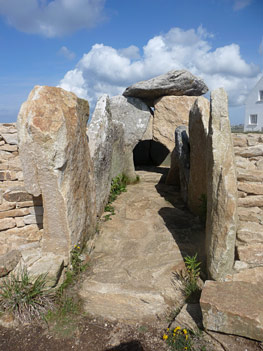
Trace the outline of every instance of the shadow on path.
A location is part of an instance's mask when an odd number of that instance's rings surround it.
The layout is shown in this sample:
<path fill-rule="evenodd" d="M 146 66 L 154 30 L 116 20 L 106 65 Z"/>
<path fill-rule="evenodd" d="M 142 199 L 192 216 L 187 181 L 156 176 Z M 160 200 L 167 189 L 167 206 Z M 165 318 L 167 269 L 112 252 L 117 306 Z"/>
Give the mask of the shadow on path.
<path fill-rule="evenodd" d="M 194 216 L 189 210 L 183 201 L 180 194 L 180 190 L 178 186 L 168 185 L 165 184 L 165 180 L 170 168 L 150 166 L 142 166 L 138 169 L 148 172 L 162 173 L 162 176 L 159 182 L 155 186 L 157 192 L 172 206 L 162 207 L 157 213 L 162 217 L 167 228 L 171 233 L 179 248 L 183 257 L 188 255 L 191 256 L 198 254 L 198 260 L 202 262 L 203 268 L 205 267 L 205 229 L 198 217 Z"/>
<path fill-rule="evenodd" d="M 125 343 L 121 343 L 121 344 L 110 349 L 104 350 L 107 351 L 144 351 L 144 350 L 140 342 L 138 341 L 130 341 L 132 342 Z"/>

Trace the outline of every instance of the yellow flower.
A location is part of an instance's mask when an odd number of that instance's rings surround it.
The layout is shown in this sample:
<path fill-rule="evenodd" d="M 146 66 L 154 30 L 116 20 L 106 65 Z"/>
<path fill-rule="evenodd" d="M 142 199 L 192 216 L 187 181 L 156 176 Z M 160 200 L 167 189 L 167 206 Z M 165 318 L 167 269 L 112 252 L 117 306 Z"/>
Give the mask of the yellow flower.
<path fill-rule="evenodd" d="M 187 350 L 187 347 L 184 347 L 184 350 Z"/>
<path fill-rule="evenodd" d="M 167 328 L 167 331 L 169 331 L 169 328 Z"/>
<path fill-rule="evenodd" d="M 183 333 L 186 334 L 187 334 L 187 330 L 185 329 L 183 329 Z"/>
<path fill-rule="evenodd" d="M 185 338 L 187 341 L 188 339 L 188 335 L 186 333 Z"/>
<path fill-rule="evenodd" d="M 178 326 L 174 329 L 174 333 L 175 333 L 182 328 L 179 326 Z"/>
<path fill-rule="evenodd" d="M 80 249 L 80 246 L 77 246 L 77 249 Z"/>
<path fill-rule="evenodd" d="M 168 339 L 168 335 L 166 334 L 163 335 L 163 340 L 167 340 Z"/>

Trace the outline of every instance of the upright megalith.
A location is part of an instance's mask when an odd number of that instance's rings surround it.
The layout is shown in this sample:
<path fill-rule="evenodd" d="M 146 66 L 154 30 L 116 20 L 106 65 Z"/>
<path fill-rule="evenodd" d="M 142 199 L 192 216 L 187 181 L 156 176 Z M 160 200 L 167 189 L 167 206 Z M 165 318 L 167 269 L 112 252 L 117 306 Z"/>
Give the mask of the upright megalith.
<path fill-rule="evenodd" d="M 90 124 L 87 129 L 91 154 L 94 166 L 94 173 L 96 188 L 97 215 L 100 216 L 103 211 L 109 195 L 112 178 L 124 173 L 130 180 L 135 180 L 136 176 L 134 168 L 133 155 L 133 150 L 136 145 L 144 136 L 151 117 L 151 113 L 147 105 L 139 99 L 133 98 L 126 98 L 122 96 L 117 96 L 110 98 L 104 94 L 98 101 Z"/>
<path fill-rule="evenodd" d="M 175 147 L 171 155 L 171 166 L 166 180 L 166 184 L 180 185 L 180 191 L 182 199 L 187 203 L 189 176 L 190 158 L 189 139 L 188 134 L 186 126 L 178 126 L 175 131 Z"/>
<path fill-rule="evenodd" d="M 205 204 L 201 202 L 205 200 L 207 192 L 206 175 L 206 156 L 207 142 L 210 108 L 209 101 L 203 97 L 198 97 L 195 102 L 190 112 L 189 121 L 189 130 L 190 158 L 190 168 L 188 192 L 188 206 L 192 213 L 202 216 L 205 208 Z"/>
<path fill-rule="evenodd" d="M 25 180 L 26 191 L 35 196 L 43 195 L 44 217 L 43 223 L 44 233 L 42 240 L 42 257 L 46 253 L 50 253 L 51 257 L 64 257 L 64 264 L 68 261 L 70 252 L 74 244 L 81 244 L 91 237 L 94 231 L 96 214 L 95 209 L 95 191 L 93 175 L 93 170 L 86 133 L 86 125 L 89 114 L 89 105 L 87 101 L 76 97 L 75 95 L 60 88 L 41 86 L 36 86 L 29 95 L 28 99 L 21 107 L 18 118 L 18 133 L 20 154 Z"/>
<path fill-rule="evenodd" d="M 123 149 L 116 143 L 116 150 L 113 150 L 112 171 L 112 175 L 113 177 L 122 172 L 132 180 L 136 178 L 133 159 L 133 150 L 139 141 L 143 139 L 143 138 L 152 115 L 149 108 L 141 99 L 121 96 L 115 96 L 110 99 L 110 110 L 115 128 L 116 131 L 120 127 L 123 131 Z"/>
<path fill-rule="evenodd" d="M 207 158 L 206 162 L 207 166 L 207 209 L 206 232 L 206 240 L 207 268 L 209 277 L 215 280 L 219 280 L 225 277 L 226 274 L 230 273 L 234 263 L 235 242 L 236 238 L 237 208 L 237 182 L 233 148 L 229 118 L 228 117 L 228 102 L 227 95 L 223 88 L 219 88 L 211 93 L 211 99 L 209 127 L 209 132 L 207 142 Z"/>
<path fill-rule="evenodd" d="M 188 126 L 189 122 L 189 113 L 194 103 L 197 98 L 196 96 L 165 96 L 158 99 L 154 102 L 153 134 L 153 140 L 161 143 L 168 148 L 171 153 L 175 146 L 175 140 L 174 133 L 176 128 L 180 126 Z"/>
<path fill-rule="evenodd" d="M 120 132 L 117 137 L 114 129 L 109 104 L 109 96 L 105 94 L 98 99 L 90 124 L 87 126 L 87 133 L 89 141 L 90 152 L 94 168 L 94 175 L 96 187 L 96 211 L 98 216 L 101 215 L 107 202 L 110 191 L 111 183 L 112 153 L 117 138 L 119 143 L 123 143 L 123 133 Z"/>

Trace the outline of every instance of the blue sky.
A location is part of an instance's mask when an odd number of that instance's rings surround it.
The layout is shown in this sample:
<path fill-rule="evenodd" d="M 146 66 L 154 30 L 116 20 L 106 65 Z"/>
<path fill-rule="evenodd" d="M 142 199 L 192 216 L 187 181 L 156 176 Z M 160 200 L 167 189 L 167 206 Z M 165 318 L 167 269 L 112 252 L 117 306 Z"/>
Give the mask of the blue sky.
<path fill-rule="evenodd" d="M 11 122 L 16 121 L 19 108 L 35 85 L 43 85 L 60 86 L 74 92 L 79 96 L 88 99 L 93 109 L 99 96 L 105 93 L 112 95 L 121 94 L 126 87 L 135 82 L 153 77 L 173 69 L 186 69 L 203 78 L 210 90 L 223 86 L 228 91 L 230 120 L 232 124 L 243 123 L 244 111 L 243 104 L 248 93 L 262 75 L 263 65 L 263 0 L 109 0 L 0 0 L 0 122 Z"/>

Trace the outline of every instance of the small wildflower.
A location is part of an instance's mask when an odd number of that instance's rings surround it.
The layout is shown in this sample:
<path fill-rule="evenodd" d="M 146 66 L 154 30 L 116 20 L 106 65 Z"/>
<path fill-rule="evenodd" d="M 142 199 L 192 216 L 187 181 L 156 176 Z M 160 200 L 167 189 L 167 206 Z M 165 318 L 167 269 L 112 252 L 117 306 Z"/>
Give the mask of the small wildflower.
<path fill-rule="evenodd" d="M 168 339 L 168 335 L 166 334 L 163 335 L 163 340 L 167 340 Z"/>
<path fill-rule="evenodd" d="M 77 249 L 80 249 L 80 246 L 77 246 Z"/>
<path fill-rule="evenodd" d="M 184 346 L 184 350 L 187 350 L 189 348 L 185 347 Z"/>
<path fill-rule="evenodd" d="M 174 330 L 175 333 L 182 328 L 179 326 L 177 326 Z"/>
<path fill-rule="evenodd" d="M 169 330 L 171 329 L 167 328 L 167 332 L 169 332 Z"/>
<path fill-rule="evenodd" d="M 187 334 L 187 330 L 185 329 L 183 329 L 183 333 L 186 334 Z"/>

